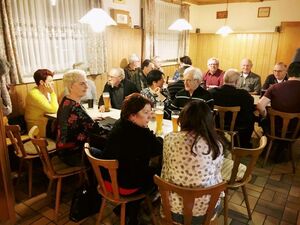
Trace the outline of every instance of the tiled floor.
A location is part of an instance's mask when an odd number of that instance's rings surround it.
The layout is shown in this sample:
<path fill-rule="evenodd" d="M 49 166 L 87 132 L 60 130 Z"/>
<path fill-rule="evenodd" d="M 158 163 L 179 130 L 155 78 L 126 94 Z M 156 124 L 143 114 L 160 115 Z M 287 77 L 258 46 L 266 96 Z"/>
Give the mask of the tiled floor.
<path fill-rule="evenodd" d="M 248 220 L 246 207 L 241 190 L 230 191 L 229 214 L 229 219 L 228 224 L 233 225 L 243 225 L 247 224 L 252 225 L 300 225 L 300 142 L 294 146 L 294 151 L 298 152 L 297 157 L 297 165 L 296 174 L 292 174 L 291 162 L 277 164 L 273 163 L 269 163 L 265 168 L 261 168 L 262 162 L 260 158 L 253 173 L 253 178 L 251 182 L 247 187 L 249 197 L 250 205 L 253 211 L 252 216 L 252 221 Z M 54 201 L 47 198 L 45 192 L 47 185 L 47 178 L 43 174 L 41 170 L 36 170 L 34 177 L 34 187 L 33 198 L 28 199 L 26 192 L 26 178 L 24 177 L 15 189 L 16 201 L 17 224 L 34 224 L 38 225 L 49 224 L 55 224 L 53 220 L 54 210 Z M 71 183 L 76 183 L 76 179 L 68 179 L 63 184 L 62 203 L 60 209 L 59 219 L 57 224 L 79 224 L 88 225 L 95 224 L 96 219 L 96 215 L 90 217 L 78 223 L 74 223 L 68 219 L 69 210 L 71 202 L 72 195 L 74 191 L 74 185 L 68 185 Z M 119 224 L 119 219 L 111 212 L 112 205 L 106 211 L 105 216 L 106 218 L 103 224 Z M 218 219 L 219 224 L 223 225 L 223 216 L 221 215 Z"/>

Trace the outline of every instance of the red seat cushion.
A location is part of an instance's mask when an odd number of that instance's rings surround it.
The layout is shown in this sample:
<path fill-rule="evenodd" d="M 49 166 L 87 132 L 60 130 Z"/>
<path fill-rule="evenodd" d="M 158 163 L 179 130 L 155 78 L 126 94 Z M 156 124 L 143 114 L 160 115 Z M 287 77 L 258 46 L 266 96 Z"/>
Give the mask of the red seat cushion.
<path fill-rule="evenodd" d="M 120 187 L 119 188 L 119 194 L 122 195 L 130 195 L 138 191 L 140 189 L 138 188 L 128 189 Z M 107 181 L 104 181 L 105 186 L 108 192 L 112 193 L 113 192 L 111 183 Z"/>

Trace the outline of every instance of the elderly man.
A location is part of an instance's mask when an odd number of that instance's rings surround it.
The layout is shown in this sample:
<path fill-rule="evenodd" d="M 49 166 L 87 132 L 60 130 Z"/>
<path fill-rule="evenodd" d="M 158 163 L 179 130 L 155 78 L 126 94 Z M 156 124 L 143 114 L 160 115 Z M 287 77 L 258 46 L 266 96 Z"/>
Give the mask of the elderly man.
<path fill-rule="evenodd" d="M 274 84 L 275 84 L 287 81 L 288 80 L 287 71 L 287 66 L 282 62 L 278 62 L 280 63 L 276 63 L 273 70 L 273 74 L 270 74 L 266 79 L 264 84 L 262 88 L 262 90 L 266 90 L 271 86 Z"/>
<path fill-rule="evenodd" d="M 125 78 L 130 80 L 131 78 L 134 74 L 138 74 L 140 70 L 140 61 L 139 57 L 135 54 L 132 54 L 129 58 L 129 60 L 128 58 L 129 63 L 124 69 L 125 74 Z"/>
<path fill-rule="evenodd" d="M 236 85 L 239 79 L 240 74 L 234 69 L 230 69 L 225 72 L 224 79 L 224 85 L 220 87 L 211 89 L 208 91 L 212 94 L 214 101 L 215 105 L 228 107 L 239 106 L 241 107 L 240 111 L 237 116 L 236 121 L 235 128 L 239 133 L 240 142 L 241 146 L 247 148 L 251 147 L 251 142 L 250 144 L 251 137 L 254 127 L 254 113 L 253 115 L 254 107 L 254 100 L 252 96 L 245 90 L 236 88 Z M 231 118 L 225 117 L 225 126 L 230 126 Z"/>
<path fill-rule="evenodd" d="M 244 59 L 241 61 L 241 65 L 242 71 L 240 75 L 240 78 L 237 84 L 237 88 L 243 89 L 247 90 L 250 94 L 260 94 L 261 86 L 261 80 L 260 76 L 252 72 L 251 69 L 253 65 L 252 61 L 249 59 Z"/>
<path fill-rule="evenodd" d="M 141 68 L 138 73 L 132 74 L 134 75 L 130 78 L 131 80 L 136 86 L 139 92 L 143 89 L 147 87 L 148 87 L 146 77 L 149 72 L 154 69 L 154 64 L 149 59 L 145 59 L 142 63 Z"/>
<path fill-rule="evenodd" d="M 110 96 L 111 104 L 112 108 L 120 109 L 125 98 L 127 96 L 138 91 L 134 83 L 133 83 L 127 79 L 125 79 L 125 75 L 123 69 L 119 68 L 112 68 L 109 73 L 108 76 L 108 82 L 105 84 L 103 92 L 109 92 Z M 100 113 L 105 111 L 103 96 L 104 95 L 101 95 L 98 104 Z"/>
<path fill-rule="evenodd" d="M 203 78 L 205 86 L 207 89 L 212 88 L 217 86 L 221 86 L 223 83 L 224 70 L 219 69 L 219 61 L 218 59 L 213 57 L 213 58 L 208 59 L 207 66 L 208 66 L 208 70 L 204 76 L 204 78 Z"/>
<path fill-rule="evenodd" d="M 202 82 L 203 77 L 201 72 L 200 69 L 199 69 L 191 67 L 185 70 L 183 79 L 184 81 L 184 89 L 180 91 L 176 94 L 175 98 L 171 104 L 170 110 L 171 109 L 182 109 L 189 101 L 196 100 L 200 100 L 204 101 L 209 105 L 212 110 L 213 108 L 213 103 L 214 103 L 213 99 L 211 95 L 207 90 L 203 89 L 200 85 Z"/>

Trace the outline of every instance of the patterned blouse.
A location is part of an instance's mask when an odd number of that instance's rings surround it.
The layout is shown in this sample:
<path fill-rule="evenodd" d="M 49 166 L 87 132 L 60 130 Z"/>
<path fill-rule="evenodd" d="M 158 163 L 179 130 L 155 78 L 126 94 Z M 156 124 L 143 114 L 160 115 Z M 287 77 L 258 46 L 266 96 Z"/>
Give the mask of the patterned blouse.
<path fill-rule="evenodd" d="M 221 153 L 214 161 L 211 154 L 205 154 L 208 150 L 208 146 L 205 140 L 200 137 L 196 145 L 194 146 L 193 151 L 196 155 L 191 154 L 191 148 L 194 138 L 186 132 L 182 132 L 170 133 L 164 138 L 163 157 L 163 166 L 161 174 L 161 177 L 169 182 L 185 187 L 208 187 L 222 182 L 221 172 L 221 168 L 223 160 L 223 148 L 220 144 Z M 208 203 L 211 197 L 207 195 L 196 199 L 193 211 L 193 216 L 200 216 L 205 215 L 208 207 Z M 175 193 L 171 193 L 170 198 L 171 212 L 178 214 L 183 214 L 183 209 L 182 198 Z"/>
<path fill-rule="evenodd" d="M 82 149 L 85 142 L 88 141 L 88 133 L 92 130 L 94 123 L 93 119 L 89 116 L 83 106 L 79 103 L 71 99 L 64 97 L 59 107 L 57 115 L 58 134 L 57 135 L 57 148 L 60 149 L 73 150 Z"/>

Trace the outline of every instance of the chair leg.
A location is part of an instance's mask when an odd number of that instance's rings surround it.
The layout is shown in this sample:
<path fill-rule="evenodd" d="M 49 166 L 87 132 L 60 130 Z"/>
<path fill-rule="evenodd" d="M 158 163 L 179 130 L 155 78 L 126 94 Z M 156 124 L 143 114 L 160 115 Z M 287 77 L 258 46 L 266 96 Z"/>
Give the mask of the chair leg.
<path fill-rule="evenodd" d="M 228 223 L 228 189 L 227 189 L 223 192 L 225 192 L 224 203 L 224 214 L 223 212 L 224 216 L 224 225 L 227 225 Z"/>
<path fill-rule="evenodd" d="M 264 160 L 263 167 L 264 167 L 267 161 L 272 147 L 273 141 L 274 140 L 270 140 L 270 142 L 268 146 L 267 152 Z"/>
<path fill-rule="evenodd" d="M 242 188 L 243 193 L 245 202 L 246 204 L 248 215 L 250 220 L 252 220 L 252 218 L 250 206 L 247 193 L 245 185 L 243 185 Z"/>
<path fill-rule="evenodd" d="M 125 225 L 126 216 L 125 218 L 126 212 L 126 205 L 127 204 L 123 203 L 121 205 L 121 214 L 120 218 L 121 222 L 120 220 L 120 225 Z"/>
<path fill-rule="evenodd" d="M 104 198 L 102 198 L 102 202 L 101 205 L 99 212 L 98 219 L 97 217 L 96 225 L 99 225 L 101 221 L 103 214 L 106 203 L 106 199 Z"/>
<path fill-rule="evenodd" d="M 33 173 L 32 166 L 33 163 L 32 160 L 29 160 L 28 163 L 28 183 L 29 197 L 33 196 L 32 195 L 32 178 L 33 174 L 31 173 Z"/>
<path fill-rule="evenodd" d="M 295 174 L 296 168 L 295 162 L 294 155 L 292 147 L 292 143 L 289 142 L 288 145 L 288 149 L 290 156 L 290 158 L 292 162 L 293 173 Z"/>
<path fill-rule="evenodd" d="M 146 200 L 145 198 L 148 207 L 150 211 L 151 215 L 152 222 L 154 225 L 158 225 L 157 219 L 154 213 L 151 201 L 149 197 L 150 196 L 146 196 Z"/>
<path fill-rule="evenodd" d="M 22 171 L 24 163 L 24 160 L 22 159 L 20 159 L 18 173 L 18 178 L 16 183 L 17 187 L 20 181 Z"/>
<path fill-rule="evenodd" d="M 56 193 L 55 208 L 55 220 L 57 223 L 59 209 L 60 203 L 61 190 L 62 178 L 58 178 L 57 183 Z"/>

